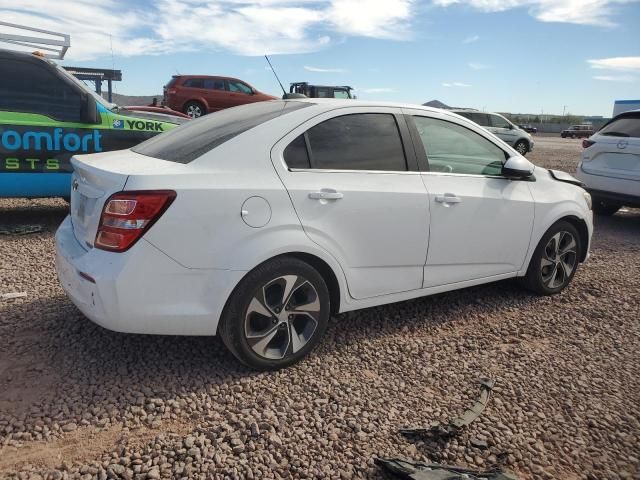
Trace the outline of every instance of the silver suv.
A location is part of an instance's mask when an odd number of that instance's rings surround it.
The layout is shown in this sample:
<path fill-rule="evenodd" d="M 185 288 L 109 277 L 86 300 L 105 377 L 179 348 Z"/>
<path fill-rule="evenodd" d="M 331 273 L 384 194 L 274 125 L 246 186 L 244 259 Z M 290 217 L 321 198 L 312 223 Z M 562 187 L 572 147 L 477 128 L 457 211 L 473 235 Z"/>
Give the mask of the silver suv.
<path fill-rule="evenodd" d="M 534 144 L 533 140 L 530 134 L 521 129 L 499 114 L 482 112 L 470 109 L 455 109 L 451 111 L 473 121 L 498 137 L 516 149 L 521 155 L 525 155 L 529 152 L 533 150 Z"/>

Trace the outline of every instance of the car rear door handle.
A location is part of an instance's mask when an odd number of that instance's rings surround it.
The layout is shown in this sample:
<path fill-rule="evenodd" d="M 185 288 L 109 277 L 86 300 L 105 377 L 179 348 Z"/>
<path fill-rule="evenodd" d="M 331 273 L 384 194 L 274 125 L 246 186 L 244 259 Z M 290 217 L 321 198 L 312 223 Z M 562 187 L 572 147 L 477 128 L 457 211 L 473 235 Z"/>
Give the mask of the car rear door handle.
<path fill-rule="evenodd" d="M 333 189 L 324 188 L 319 191 L 309 193 L 308 196 L 310 199 L 325 200 L 338 200 L 343 198 L 343 194 Z"/>
<path fill-rule="evenodd" d="M 438 195 L 435 197 L 435 201 L 440 203 L 447 204 L 461 203 L 462 199 L 455 195 L 455 194 L 450 193 L 446 193 L 443 195 Z"/>

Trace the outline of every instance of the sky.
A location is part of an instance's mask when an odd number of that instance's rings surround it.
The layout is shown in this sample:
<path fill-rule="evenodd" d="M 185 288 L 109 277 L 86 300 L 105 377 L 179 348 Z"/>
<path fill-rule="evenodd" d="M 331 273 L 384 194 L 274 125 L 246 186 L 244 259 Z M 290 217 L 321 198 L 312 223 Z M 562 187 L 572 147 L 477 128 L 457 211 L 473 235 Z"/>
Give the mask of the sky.
<path fill-rule="evenodd" d="M 640 0 L 223 0 L 219 1 L 189 0 L 0 0 L 0 20 L 71 34 L 71 45 L 61 65 L 122 69 L 124 81 L 113 84 L 116 92 L 128 95 L 161 95 L 163 85 L 175 74 L 218 74 L 241 78 L 265 93 L 282 95 L 278 85 L 263 56 L 267 53 L 286 88 L 291 81 L 353 86 L 360 99 L 421 103 L 437 99 L 449 105 L 513 113 L 599 115 L 610 117 L 615 99 L 640 99 Z M 10 28 L 0 26 L 0 32 L 12 33 Z"/>

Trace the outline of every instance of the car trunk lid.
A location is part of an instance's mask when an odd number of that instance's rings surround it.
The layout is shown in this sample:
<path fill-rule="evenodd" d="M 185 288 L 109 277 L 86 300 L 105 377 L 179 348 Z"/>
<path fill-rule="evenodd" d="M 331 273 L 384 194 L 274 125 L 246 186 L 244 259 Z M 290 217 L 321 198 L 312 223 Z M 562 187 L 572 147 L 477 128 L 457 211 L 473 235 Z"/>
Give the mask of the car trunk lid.
<path fill-rule="evenodd" d="M 592 152 L 589 157 L 584 156 L 582 167 L 585 173 L 615 178 L 640 181 L 640 138 L 628 137 L 608 136 L 600 135 L 596 138 L 591 138 L 596 142 L 591 148 Z"/>
<path fill-rule="evenodd" d="M 184 171 L 185 165 L 169 162 L 138 154 L 128 150 L 73 157 L 71 161 L 74 171 L 72 176 L 71 201 L 71 215 L 74 233 L 81 246 L 87 250 L 93 247 L 103 207 L 108 198 L 115 193 L 124 190 L 128 179 L 132 176 L 141 176 L 151 174 L 168 174 Z"/>

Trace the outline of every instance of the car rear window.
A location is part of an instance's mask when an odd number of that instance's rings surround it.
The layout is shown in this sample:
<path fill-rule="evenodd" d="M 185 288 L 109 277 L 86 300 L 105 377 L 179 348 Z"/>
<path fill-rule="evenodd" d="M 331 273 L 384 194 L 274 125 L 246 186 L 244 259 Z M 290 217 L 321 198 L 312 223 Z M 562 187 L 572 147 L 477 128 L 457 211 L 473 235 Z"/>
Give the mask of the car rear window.
<path fill-rule="evenodd" d="M 198 118 L 160 135 L 151 138 L 132 148 L 134 152 L 159 159 L 186 164 L 238 135 L 266 122 L 285 114 L 311 105 L 311 103 L 291 101 L 264 101 L 224 110 Z"/>
<path fill-rule="evenodd" d="M 610 123 L 606 125 L 598 132 L 600 135 L 618 137 L 640 137 L 640 112 L 636 113 L 630 114 L 614 120 Z"/>

